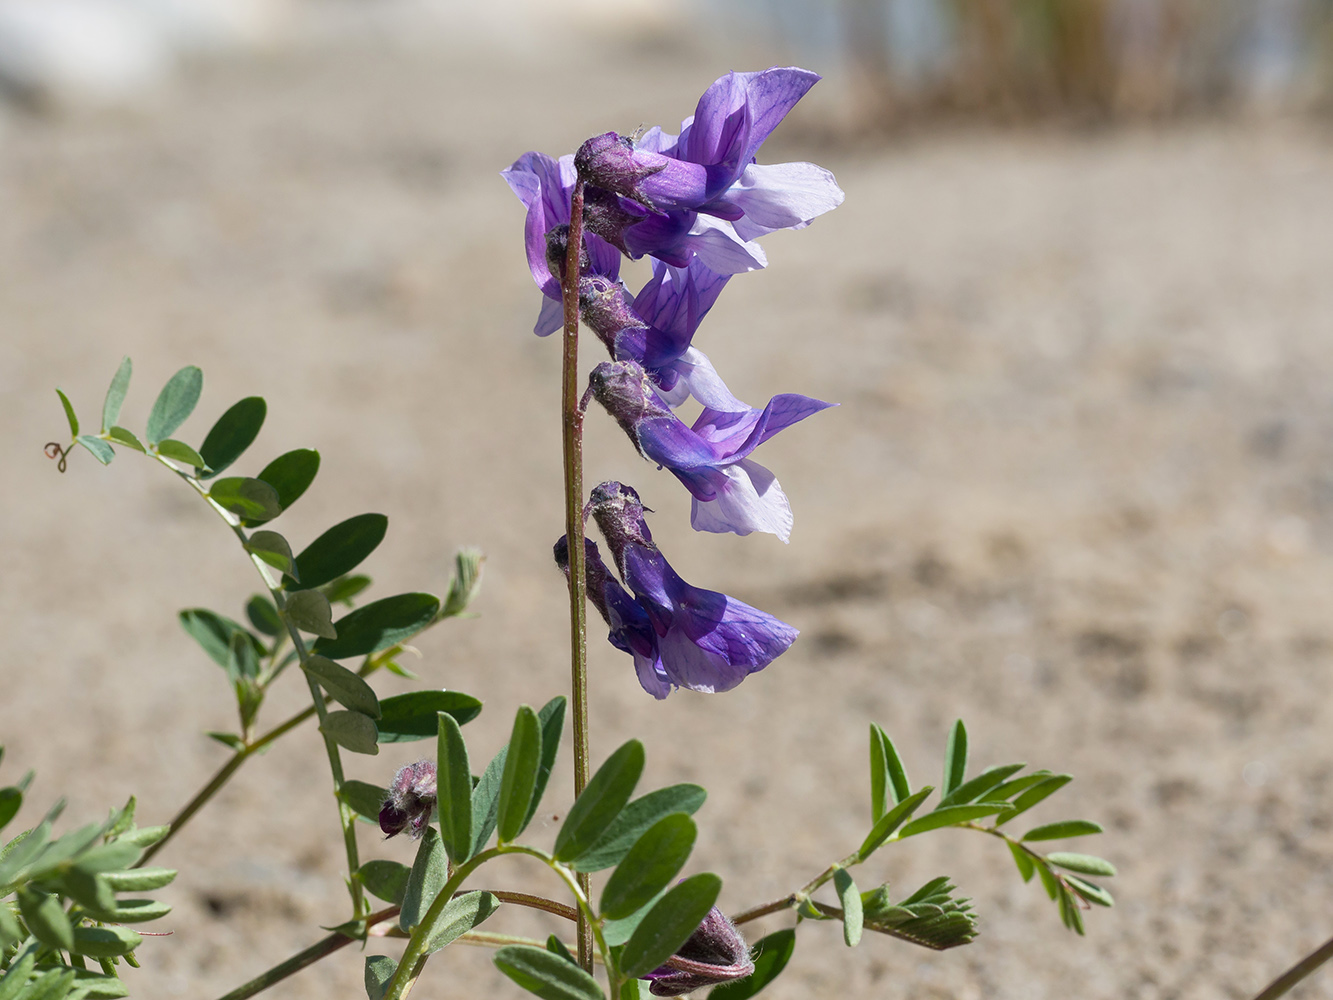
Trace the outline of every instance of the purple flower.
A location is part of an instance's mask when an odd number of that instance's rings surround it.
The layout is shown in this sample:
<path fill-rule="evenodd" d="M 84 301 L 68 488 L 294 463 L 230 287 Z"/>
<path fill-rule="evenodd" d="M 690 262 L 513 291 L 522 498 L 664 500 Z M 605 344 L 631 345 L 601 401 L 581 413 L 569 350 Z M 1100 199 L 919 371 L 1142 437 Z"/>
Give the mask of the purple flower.
<path fill-rule="evenodd" d="M 644 457 L 669 470 L 685 485 L 693 497 L 691 523 L 696 530 L 744 535 L 757 531 L 772 533 L 787 542 L 793 522 L 786 496 L 771 471 L 748 458 L 755 449 L 778 432 L 833 404 L 797 394 L 775 395 L 763 410 L 751 409 L 722 411 L 705 407 L 692 427 L 680 420 L 655 388 L 647 372 L 634 361 L 602 362 L 591 373 L 588 390 L 619 423 Z"/>
<path fill-rule="evenodd" d="M 655 996 L 669 997 L 681 995 L 703 987 L 745 978 L 753 973 L 755 968 L 744 939 L 732 921 L 714 906 L 691 936 L 667 962 L 644 977 L 651 981 L 650 993 Z"/>
<path fill-rule="evenodd" d="M 674 264 L 683 264 L 683 234 L 695 234 L 701 217 L 710 216 L 732 223 L 732 232 L 743 242 L 779 229 L 804 227 L 817 216 L 840 205 L 844 197 L 831 173 L 811 163 L 758 164 L 753 161 L 763 141 L 820 77 L 801 68 L 773 68 L 760 72 L 732 73 L 717 80 L 700 99 L 693 117 L 684 121 L 678 137 L 653 128 L 636 142 L 609 132 L 587 141 L 575 156 L 575 168 L 589 183 L 620 196 L 622 202 L 614 211 L 605 203 L 597 231 L 633 257 L 648 253 Z M 741 268 L 712 264 L 716 270 L 733 271 Z"/>
<path fill-rule="evenodd" d="M 707 356 L 692 346 L 693 335 L 731 276 L 716 273 L 696 258 L 685 268 L 672 267 L 654 259 L 652 278 L 632 301 L 620 283 L 596 277 L 581 280 L 580 302 L 583 319 L 603 342 L 614 360 L 638 362 L 649 374 L 655 386 L 670 406 L 679 406 L 691 395 L 708 408 L 725 411 L 746 411 L 750 407 L 733 396 L 717 374 Z"/>
<path fill-rule="evenodd" d="M 642 687 L 659 700 L 668 696 L 674 687 L 661 662 L 656 633 L 647 613 L 623 587 L 602 561 L 598 547 L 592 540 L 585 538 L 585 577 L 587 581 L 588 597 L 611 629 L 607 639 L 613 646 L 632 655 L 637 676 Z M 554 548 L 555 561 L 568 578 L 569 567 L 568 536 L 561 536 Z"/>
<path fill-rule="evenodd" d="M 436 805 L 437 795 L 437 771 L 435 761 L 423 760 L 402 767 L 395 775 L 379 815 L 379 823 L 387 838 L 406 831 L 414 839 L 421 836 Z"/>
<path fill-rule="evenodd" d="M 545 297 L 540 315 L 534 330 L 539 336 L 545 336 L 560 328 L 563 322 L 560 272 L 553 272 L 549 259 L 550 240 L 553 233 L 559 238 L 563 226 L 567 238 L 572 190 L 577 178 L 571 155 L 557 160 L 542 153 L 528 152 L 501 174 L 527 210 L 525 226 L 525 244 L 530 271 Z M 585 233 L 584 242 L 587 253 L 587 263 L 583 273 L 617 280 L 619 272 L 620 251 L 593 234 Z"/>
<path fill-rule="evenodd" d="M 709 693 L 731 690 L 751 673 L 759 671 L 788 649 L 799 632 L 786 623 L 724 594 L 692 587 L 678 576 L 654 544 L 643 516 L 644 508 L 636 491 L 617 482 L 606 482 L 593 489 L 586 512 L 595 519 L 613 554 L 620 576 L 648 618 L 655 632 L 662 669 L 670 684 Z"/>

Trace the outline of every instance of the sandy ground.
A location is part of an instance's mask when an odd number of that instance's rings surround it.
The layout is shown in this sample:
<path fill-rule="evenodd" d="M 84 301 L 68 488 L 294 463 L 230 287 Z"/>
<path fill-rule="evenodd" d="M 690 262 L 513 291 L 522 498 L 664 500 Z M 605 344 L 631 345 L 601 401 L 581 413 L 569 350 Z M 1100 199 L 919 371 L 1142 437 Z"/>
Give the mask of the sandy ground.
<path fill-rule="evenodd" d="M 818 104 L 772 142 L 768 159 L 815 159 L 836 171 L 848 202 L 805 232 L 769 239 L 770 270 L 735 280 L 697 340 L 742 399 L 795 390 L 843 403 L 764 447 L 797 512 L 793 541 L 693 535 L 682 489 L 635 457 L 608 418 L 589 420 L 589 478 L 633 481 L 656 510 L 654 533 L 682 576 L 779 614 L 804 632 L 789 654 L 730 694 L 649 700 L 597 628 L 592 648 L 594 757 L 637 735 L 648 745 L 648 784 L 698 780 L 711 789 L 692 866 L 722 872 L 731 911 L 784 894 L 857 844 L 867 828 L 865 730 L 883 723 L 920 779 L 937 772 L 949 723 L 967 719 L 977 765 L 1023 760 L 1078 776 L 1036 819 L 1097 818 L 1108 830 L 1093 846 L 1120 866 L 1115 911 L 1090 913 L 1087 940 L 1071 937 L 1037 885 L 1021 885 L 1001 845 L 969 832 L 941 832 L 883 852 L 858 880 L 889 879 L 900 892 L 947 871 L 976 900 L 984 931 L 973 945 L 940 956 L 877 937 L 848 954 L 834 925 L 808 926 L 773 997 L 1242 998 L 1333 931 L 1333 758 L 1329 597 L 1333 572 L 1333 144 L 1308 127 L 1207 125 L 1101 135 L 934 133 L 872 147 L 828 140 Z M 205 369 L 205 399 L 182 435 L 193 442 L 241 395 L 266 395 L 271 417 L 243 472 L 294 446 L 318 447 L 325 461 L 314 489 L 277 525 L 298 548 L 336 520 L 371 509 L 391 516 L 390 536 L 367 564 L 381 592 L 446 588 L 453 549 L 475 543 L 490 554 L 479 618 L 439 628 L 420 643 L 422 684 L 465 689 L 489 706 L 467 732 L 479 758 L 503 742 L 517 701 L 543 702 L 565 686 L 564 590 L 548 554 L 560 530 L 556 345 L 528 333 L 539 300 L 522 260 L 520 208 L 495 173 L 528 147 L 560 152 L 604 128 L 676 122 L 727 62 L 669 45 L 623 45 L 597 59 L 573 109 L 562 106 L 552 59 L 366 43 L 193 69 L 174 93 L 136 114 L 6 119 L 0 149 L 0 415 L 6 488 L 0 494 L 4 777 L 37 768 L 28 816 L 62 793 L 76 821 L 138 794 L 144 821 L 164 821 L 225 758 L 201 733 L 233 724 L 224 677 L 176 626 L 177 608 L 204 605 L 235 615 L 257 584 L 229 534 L 180 484 L 131 454 L 104 470 L 80 452 L 62 478 L 40 449 L 64 430 L 53 386 L 66 388 L 90 424 L 122 353 L 137 363 L 125 420 L 140 427 L 159 385 L 184 363 Z M 304 729 L 246 768 L 161 857 L 183 873 L 161 896 L 177 908 L 131 978 L 135 997 L 214 997 L 302 947 L 345 916 L 340 851 L 320 744 Z M 479 949 L 456 948 L 430 963 L 420 996 L 518 996 Z M 361 957 L 351 949 L 273 990 L 273 997 L 361 996 Z M 409 747 L 349 762 L 353 776 L 384 782 Z M 264 711 L 271 724 L 302 705 L 302 688 L 289 676 Z M 570 779 L 558 774 L 535 836 L 552 837 Z M 366 834 L 364 855 L 410 860 L 412 845 Z M 525 914 L 501 914 L 491 928 L 546 932 Z M 496 869 L 489 885 L 528 879 L 516 866 Z M 1327 996 L 1329 974 L 1294 996 Z"/>

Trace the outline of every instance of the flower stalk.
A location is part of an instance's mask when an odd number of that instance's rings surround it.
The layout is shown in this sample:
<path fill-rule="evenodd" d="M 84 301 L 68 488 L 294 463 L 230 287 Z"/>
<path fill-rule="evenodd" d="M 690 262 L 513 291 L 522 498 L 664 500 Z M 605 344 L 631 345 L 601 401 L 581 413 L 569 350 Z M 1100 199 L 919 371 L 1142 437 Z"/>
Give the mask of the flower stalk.
<path fill-rule="evenodd" d="M 583 244 L 583 214 L 584 184 L 579 180 L 573 187 L 564 272 L 561 283 L 564 320 L 562 380 L 562 429 L 566 534 L 570 542 L 571 701 L 574 744 L 574 798 L 582 794 L 590 775 L 588 724 L 588 695 L 586 641 L 587 627 L 583 505 L 582 446 L 582 415 L 578 375 L 579 289 L 581 248 Z M 585 971 L 592 972 L 593 944 L 592 930 L 586 918 L 581 917 L 578 928 L 578 959 Z M 578 876 L 579 888 L 586 897 L 590 888 L 589 876 L 582 874 Z"/>

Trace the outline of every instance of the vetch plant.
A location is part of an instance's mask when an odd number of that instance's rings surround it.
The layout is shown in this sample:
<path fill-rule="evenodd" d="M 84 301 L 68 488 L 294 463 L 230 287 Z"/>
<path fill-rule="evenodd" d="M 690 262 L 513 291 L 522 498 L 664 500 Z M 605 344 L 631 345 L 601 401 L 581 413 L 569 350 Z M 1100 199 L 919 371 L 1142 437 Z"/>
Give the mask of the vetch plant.
<path fill-rule="evenodd" d="M 831 174 L 811 163 L 759 164 L 760 145 L 819 77 L 803 69 L 725 75 L 710 87 L 676 136 L 655 128 L 634 139 L 604 132 L 564 158 L 528 152 L 503 173 L 524 208 L 527 263 L 543 296 L 536 333 L 561 329 L 565 531 L 553 548 L 570 594 L 570 693 L 516 708 L 509 740 L 483 767 L 462 734 L 482 705 L 462 692 L 429 688 L 381 699 L 369 682 L 381 668 L 412 678 L 399 659 L 414 635 L 463 614 L 478 591 L 481 556 L 462 551 L 446 598 L 409 592 L 362 603 L 371 580 L 355 571 L 386 535 L 387 518 L 375 512 L 348 517 L 300 548 L 271 527 L 311 487 L 320 466 L 316 451 L 288 451 L 250 475 L 222 475 L 248 452 L 266 416 L 265 401 L 252 396 L 229 408 L 196 447 L 175 436 L 201 396 L 202 372 L 184 367 L 162 389 L 141 434 L 117 423 L 132 371 L 127 358 L 111 382 L 98 431 L 85 433 L 62 391 L 72 441 L 47 446 L 62 466 L 76 444 L 107 465 L 119 451 L 137 451 L 167 470 L 220 518 L 260 577 L 264 589 L 243 601 L 240 619 L 197 607 L 180 613 L 181 624 L 223 672 L 237 709 L 236 731 L 210 734 L 230 755 L 214 777 L 161 828 L 134 830 L 132 804 L 108 821 L 50 841 L 53 814 L 9 843 L 0 858 L 0 997 L 124 996 L 115 961 L 134 962 L 142 941 L 120 925 L 165 912 L 148 901 L 118 901 L 115 892 L 155 888 L 172 874 L 140 867 L 172 840 L 251 756 L 315 718 L 328 761 L 351 898 L 333 933 L 222 998 L 249 998 L 347 944 L 402 938 L 402 952 L 365 958 L 365 989 L 370 1000 L 401 1000 L 424 974 L 448 980 L 428 959 L 459 940 L 495 946 L 495 965 L 523 991 L 560 1000 L 677 996 L 708 988 L 716 1000 L 753 997 L 783 972 L 802 927 L 832 921 L 855 948 L 867 930 L 936 951 L 966 945 L 979 931 L 971 904 L 942 876 L 910 892 L 891 887 L 878 865 L 900 841 L 943 828 L 969 829 L 1005 843 L 1024 881 L 1039 880 L 1068 928 L 1082 935 L 1085 910 L 1113 902 L 1097 879 L 1115 875 L 1110 863 L 1085 853 L 1043 852 L 1042 844 L 1101 832 L 1087 820 L 1049 821 L 1017 833 L 1013 822 L 1062 788 L 1071 776 L 1012 764 L 969 770 L 967 730 L 960 720 L 949 734 L 939 786 L 913 784 L 893 740 L 870 722 L 869 820 L 858 844 L 787 894 L 728 916 L 717 906 L 722 880 L 689 866 L 706 791 L 693 783 L 640 791 L 646 745 L 631 737 L 594 770 L 588 752 L 587 604 L 591 601 L 648 694 L 663 699 L 679 688 L 720 695 L 776 663 L 798 638 L 798 628 L 729 595 L 686 583 L 657 546 L 639 489 L 621 481 L 582 486 L 581 425 L 593 398 L 620 424 L 641 456 L 671 472 L 693 496 L 692 528 L 709 532 L 790 534 L 793 512 L 774 475 L 749 456 L 768 439 L 832 404 L 787 392 L 756 408 L 734 398 L 694 339 L 729 278 L 768 263 L 757 240 L 777 229 L 804 227 L 844 199 Z M 549 785 L 568 714 L 572 722 L 574 790 L 554 839 L 528 832 Z M 432 752 L 374 785 L 345 778 L 343 753 L 376 754 L 384 743 L 433 740 Z M 556 874 L 566 899 L 480 884 L 477 875 L 490 861 L 509 854 Z M 550 915 L 553 933 L 543 942 L 477 928 L 504 906 L 526 906 Z M 267 694 L 283 675 L 301 674 L 311 706 L 267 730 L 258 725 Z M 413 865 L 363 857 L 357 818 L 418 841 Z M 582 320 L 611 354 L 578 385 L 578 336 Z M 651 278 L 635 295 L 620 282 L 622 257 L 652 257 Z M 744 925 L 783 912 L 793 924 L 748 945 Z M 0 793 L 0 826 L 16 814 L 27 780 Z M 689 426 L 675 412 L 691 396 L 704 408 Z M 589 520 L 599 528 L 608 556 L 585 531 Z M 851 874 L 876 860 L 862 890 Z"/>

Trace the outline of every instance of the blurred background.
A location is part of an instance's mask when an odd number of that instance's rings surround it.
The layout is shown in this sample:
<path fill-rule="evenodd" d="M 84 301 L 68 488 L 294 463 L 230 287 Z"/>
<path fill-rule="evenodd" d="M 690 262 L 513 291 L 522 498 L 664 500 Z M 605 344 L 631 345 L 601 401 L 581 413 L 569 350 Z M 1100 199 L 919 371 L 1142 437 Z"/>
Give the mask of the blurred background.
<path fill-rule="evenodd" d="M 322 451 L 320 479 L 277 526 L 298 550 L 335 521 L 372 509 L 390 516 L 389 537 L 366 564 L 380 593 L 446 589 L 454 550 L 476 544 L 489 554 L 477 619 L 446 624 L 421 640 L 418 684 L 462 689 L 488 702 L 466 735 L 484 760 L 506 739 L 516 702 L 542 703 L 566 686 L 565 595 L 549 549 L 561 531 L 557 344 L 530 335 L 540 301 L 523 261 L 521 208 L 497 174 L 528 148 L 559 155 L 605 129 L 674 128 L 721 73 L 797 62 L 826 75 L 763 148 L 764 161 L 813 160 L 835 171 L 848 200 L 808 229 L 767 239 L 770 267 L 732 282 L 695 340 L 743 400 L 794 390 L 842 403 L 764 446 L 796 512 L 792 541 L 692 534 L 684 490 L 636 457 L 609 419 L 589 417 L 587 478 L 631 481 L 655 510 L 653 533 L 682 577 L 773 612 L 803 631 L 792 651 L 728 695 L 648 699 L 598 626 L 591 629 L 594 758 L 636 735 L 648 745 L 647 784 L 698 780 L 711 790 L 692 864 L 722 872 L 729 911 L 783 895 L 859 843 L 868 824 L 865 731 L 876 720 L 897 740 L 915 780 L 934 783 L 952 719 L 967 719 L 976 767 L 1019 760 L 1077 776 L 1034 820 L 1095 818 L 1108 832 L 1086 848 L 1117 863 L 1116 909 L 1088 914 L 1089 938 L 1072 939 L 1037 885 L 1022 885 L 998 842 L 952 830 L 882 852 L 857 882 L 889 881 L 898 897 L 945 872 L 977 901 L 982 937 L 942 956 L 878 937 L 847 953 L 834 926 L 803 926 L 794 961 L 771 997 L 1245 998 L 1333 932 L 1333 619 L 1333 10 L 1327 0 L 751 0 L 463 4 L 436 0 L 0 0 L 0 468 L 0 621 L 0 727 L 6 783 L 37 769 L 24 820 L 64 793 L 71 824 L 138 794 L 142 822 L 166 820 L 226 758 L 202 733 L 235 726 L 225 678 L 176 625 L 176 610 L 200 605 L 237 618 L 257 582 L 227 531 L 179 484 L 130 453 L 105 470 L 80 452 L 62 477 L 40 448 L 65 434 L 58 384 L 90 424 L 122 355 L 136 363 L 123 423 L 140 428 L 161 384 L 185 363 L 203 367 L 204 400 L 179 435 L 193 445 L 235 399 L 265 395 L 270 419 L 238 474 L 298 446 Z M 135 997 L 217 996 L 310 943 L 345 916 L 340 850 L 319 741 L 301 729 L 248 765 L 160 858 L 183 874 L 161 897 L 176 906 L 130 976 Z M 428 966 L 420 996 L 507 995 L 484 950 L 457 947 Z M 274 989 L 273 997 L 359 996 L 362 956 L 351 948 Z M 350 761 L 351 776 L 383 784 L 420 744 Z M 262 717 L 272 725 L 304 704 L 300 684 L 278 684 Z M 366 830 L 362 855 L 410 860 L 413 846 Z M 553 837 L 568 769 L 556 776 L 535 836 Z M 546 934 L 542 921 L 502 911 L 487 928 Z M 527 877 L 498 867 L 494 885 Z M 382 695 L 414 686 L 385 677 Z"/>

